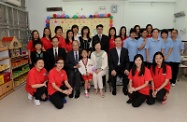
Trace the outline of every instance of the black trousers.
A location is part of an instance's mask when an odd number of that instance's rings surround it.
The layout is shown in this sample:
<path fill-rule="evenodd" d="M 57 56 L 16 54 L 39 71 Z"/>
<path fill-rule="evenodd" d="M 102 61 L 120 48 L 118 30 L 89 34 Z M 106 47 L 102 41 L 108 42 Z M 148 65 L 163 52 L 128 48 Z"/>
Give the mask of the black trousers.
<path fill-rule="evenodd" d="M 64 107 L 63 98 L 65 98 L 67 95 L 63 93 L 56 91 L 58 92 L 56 92 L 51 95 L 50 96 L 50 100 L 53 105 L 58 109 L 62 109 Z M 61 88 L 62 90 L 66 90 L 67 89 L 65 85 L 64 84 Z"/>
<path fill-rule="evenodd" d="M 148 95 L 145 95 L 139 92 L 133 92 L 132 94 L 128 93 L 129 99 L 133 100 L 132 101 L 132 106 L 134 107 L 138 107 L 144 103 L 144 102 L 148 97 Z"/>
<path fill-rule="evenodd" d="M 165 96 L 167 92 L 165 89 L 161 89 L 161 90 L 157 92 L 156 97 L 157 98 L 153 98 L 152 93 L 152 91 L 150 91 L 150 95 L 147 100 L 147 104 L 149 105 L 153 105 L 157 99 L 158 102 L 162 102 L 163 101 Z"/>
<path fill-rule="evenodd" d="M 177 76 L 179 71 L 179 67 L 180 63 L 174 62 L 171 63 L 172 75 L 172 79 L 169 81 L 174 84 L 175 84 L 177 79 Z"/>
<path fill-rule="evenodd" d="M 68 81 L 72 88 L 76 90 L 76 91 L 80 91 L 81 83 L 81 75 L 79 71 L 77 70 L 75 71 L 69 71 L 68 74 Z"/>
<path fill-rule="evenodd" d="M 112 76 L 111 73 L 113 71 L 108 72 L 110 73 L 109 77 L 110 75 L 110 81 L 112 85 L 113 91 L 116 91 L 116 80 L 118 75 L 119 77 L 123 78 L 123 91 L 127 91 L 127 87 L 129 82 L 128 75 L 127 77 L 124 73 L 124 69 L 122 67 L 118 66 L 115 70 L 117 73 L 117 75 L 116 76 Z"/>
<path fill-rule="evenodd" d="M 37 88 L 35 94 L 34 92 L 34 96 L 36 100 L 47 101 L 48 98 L 44 99 L 41 98 L 44 93 L 47 97 L 48 96 L 47 93 L 47 87 L 40 87 L 42 88 Z"/>

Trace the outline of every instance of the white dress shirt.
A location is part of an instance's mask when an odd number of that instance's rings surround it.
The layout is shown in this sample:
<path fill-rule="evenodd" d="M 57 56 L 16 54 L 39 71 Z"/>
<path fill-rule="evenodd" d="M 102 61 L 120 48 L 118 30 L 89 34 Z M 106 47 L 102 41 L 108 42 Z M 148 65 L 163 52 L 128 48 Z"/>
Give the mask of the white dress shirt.
<path fill-rule="evenodd" d="M 116 47 L 117 52 L 119 60 L 118 58 L 118 65 L 120 65 L 120 61 L 121 51 L 122 48 L 118 48 Z"/>
<path fill-rule="evenodd" d="M 58 57 L 58 47 L 54 48 L 53 46 L 53 52 L 55 57 L 55 50 L 56 48 L 57 55 Z"/>

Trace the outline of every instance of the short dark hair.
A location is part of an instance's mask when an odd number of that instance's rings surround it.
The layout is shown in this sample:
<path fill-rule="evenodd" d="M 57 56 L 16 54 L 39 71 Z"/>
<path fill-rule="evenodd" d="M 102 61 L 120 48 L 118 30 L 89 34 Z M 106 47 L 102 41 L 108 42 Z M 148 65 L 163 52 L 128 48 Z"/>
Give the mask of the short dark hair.
<path fill-rule="evenodd" d="M 79 30 L 78 24 L 77 26 L 76 24 L 71 27 L 72 32 L 74 28 L 77 28 Z"/>
<path fill-rule="evenodd" d="M 130 35 L 132 33 L 136 33 L 136 30 L 132 28 L 130 31 Z"/>
<path fill-rule="evenodd" d="M 147 29 L 142 29 L 141 31 L 141 35 L 144 31 L 148 32 Z"/>
<path fill-rule="evenodd" d="M 55 61 L 56 64 L 59 60 L 63 60 L 64 62 L 64 58 L 63 57 L 58 57 Z"/>
<path fill-rule="evenodd" d="M 152 31 L 152 34 L 156 29 L 159 33 L 159 29 L 158 28 L 154 28 Z"/>
<path fill-rule="evenodd" d="M 174 31 L 176 31 L 178 34 L 178 30 L 177 29 L 173 29 L 172 28 L 171 33 Z"/>
<path fill-rule="evenodd" d="M 32 62 L 35 64 L 39 61 L 41 60 L 44 61 L 44 59 L 40 57 L 36 58 L 35 62 Z"/>
<path fill-rule="evenodd" d="M 161 31 L 161 35 L 164 33 L 168 35 L 168 30 L 164 29 Z"/>
<path fill-rule="evenodd" d="M 94 49 L 96 45 L 99 44 L 101 45 L 101 42 L 98 40 L 96 40 L 94 44 Z"/>
<path fill-rule="evenodd" d="M 118 38 L 120 38 L 122 42 L 122 37 L 121 36 L 117 36 L 116 35 L 115 40 Z"/>
<path fill-rule="evenodd" d="M 63 28 L 60 26 L 56 26 L 54 31 L 55 31 L 56 34 L 57 32 L 57 30 L 61 29 L 63 32 Z"/>
<path fill-rule="evenodd" d="M 34 46 L 36 46 L 38 44 L 42 45 L 42 42 L 40 40 L 36 40 L 35 42 L 34 40 Z"/>
<path fill-rule="evenodd" d="M 101 24 L 100 24 L 96 26 L 96 29 L 100 27 L 102 28 L 105 27 Z"/>
<path fill-rule="evenodd" d="M 53 41 L 53 39 L 57 38 L 58 42 L 59 40 L 60 39 L 56 36 L 55 36 L 51 38 L 51 41 Z"/>

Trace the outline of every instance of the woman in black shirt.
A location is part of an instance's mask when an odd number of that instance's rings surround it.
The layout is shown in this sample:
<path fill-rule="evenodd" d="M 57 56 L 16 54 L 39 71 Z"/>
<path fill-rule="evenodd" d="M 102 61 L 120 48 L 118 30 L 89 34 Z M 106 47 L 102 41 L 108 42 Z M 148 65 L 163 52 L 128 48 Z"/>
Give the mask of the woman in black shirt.
<path fill-rule="evenodd" d="M 40 58 L 44 59 L 45 54 L 44 53 L 46 52 L 42 51 L 42 42 L 40 40 L 36 40 L 38 41 L 35 41 L 34 45 L 35 49 L 35 51 L 31 52 L 31 56 L 32 66 L 30 67 L 34 67 L 34 63 L 35 64 L 37 59 Z"/>
<path fill-rule="evenodd" d="M 88 52 L 88 56 L 90 57 L 91 51 L 91 41 L 90 34 L 90 30 L 88 26 L 84 26 L 81 31 L 81 37 L 79 37 L 80 41 L 80 49 L 82 50 L 86 50 Z"/>

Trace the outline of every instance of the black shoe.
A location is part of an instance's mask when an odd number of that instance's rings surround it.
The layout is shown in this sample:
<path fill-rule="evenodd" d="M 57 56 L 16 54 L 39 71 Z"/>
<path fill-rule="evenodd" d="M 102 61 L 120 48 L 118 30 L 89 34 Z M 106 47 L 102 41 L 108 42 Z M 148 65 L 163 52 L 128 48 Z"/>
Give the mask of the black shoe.
<path fill-rule="evenodd" d="M 73 98 L 73 94 L 71 94 L 70 93 L 69 98 Z"/>
<path fill-rule="evenodd" d="M 127 90 L 123 90 L 124 95 L 127 96 L 128 95 L 128 91 Z"/>
<path fill-rule="evenodd" d="M 132 100 L 130 99 L 125 103 L 131 104 L 132 102 Z"/>
<path fill-rule="evenodd" d="M 77 91 L 75 95 L 75 99 L 79 98 L 80 96 L 80 91 Z"/>
<path fill-rule="evenodd" d="M 112 95 L 116 96 L 116 90 L 113 90 L 112 93 Z"/>
<path fill-rule="evenodd" d="M 74 92 L 72 90 L 72 92 L 69 96 L 69 98 L 73 98 Z"/>

